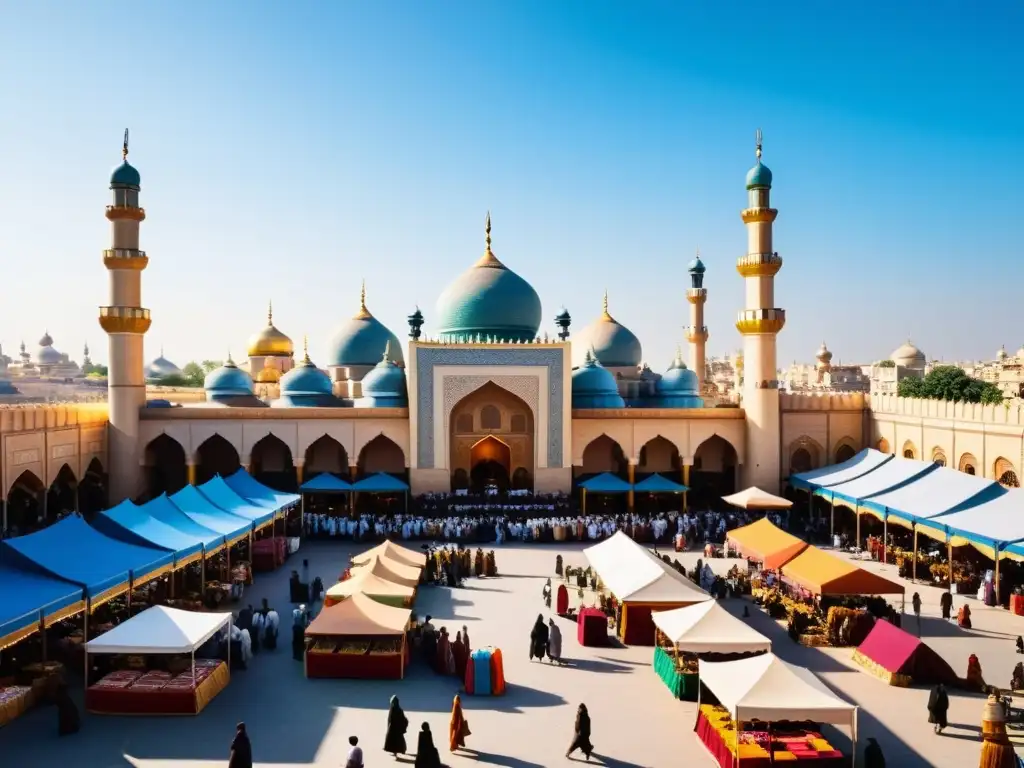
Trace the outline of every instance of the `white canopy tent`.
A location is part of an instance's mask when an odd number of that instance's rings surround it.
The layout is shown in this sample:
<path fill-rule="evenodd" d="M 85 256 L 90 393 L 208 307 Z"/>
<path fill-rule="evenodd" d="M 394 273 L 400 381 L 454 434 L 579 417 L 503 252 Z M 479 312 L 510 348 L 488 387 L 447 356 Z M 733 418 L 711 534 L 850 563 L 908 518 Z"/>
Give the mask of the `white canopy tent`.
<path fill-rule="evenodd" d="M 723 501 L 733 506 L 748 510 L 786 510 L 792 508 L 793 502 L 787 499 L 771 494 L 756 487 L 750 487 L 737 493 L 722 497 Z"/>
<path fill-rule="evenodd" d="M 582 551 L 608 590 L 619 600 L 650 603 L 692 603 L 710 600 L 710 596 L 691 581 L 620 531 L 606 540 Z"/>
<path fill-rule="evenodd" d="M 179 654 L 193 653 L 219 630 L 231 622 L 232 613 L 200 613 L 159 606 L 154 606 L 140 613 L 102 635 L 85 643 L 86 653 L 117 654 Z"/>
<path fill-rule="evenodd" d="M 655 612 L 652 616 L 654 623 L 680 651 L 692 653 L 746 653 L 767 652 L 771 650 L 771 641 L 744 622 L 730 613 L 716 601 L 706 601 L 702 603 L 671 610 Z"/>
<path fill-rule="evenodd" d="M 714 693 L 721 705 L 730 712 L 738 732 L 742 721 L 759 720 L 769 722 L 804 720 L 850 727 L 854 757 L 857 752 L 857 707 L 842 700 L 809 670 L 786 663 L 772 653 L 740 660 L 725 662 L 702 662 L 700 670 L 701 682 Z"/>

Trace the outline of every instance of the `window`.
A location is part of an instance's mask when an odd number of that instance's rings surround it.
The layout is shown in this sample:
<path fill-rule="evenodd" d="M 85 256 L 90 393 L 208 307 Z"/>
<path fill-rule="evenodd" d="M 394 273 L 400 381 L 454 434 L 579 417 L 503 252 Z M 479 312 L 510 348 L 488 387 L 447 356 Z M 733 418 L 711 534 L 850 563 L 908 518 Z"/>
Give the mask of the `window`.
<path fill-rule="evenodd" d="M 501 414 L 498 408 L 492 405 L 487 405 L 482 408 L 480 414 L 480 423 L 481 429 L 488 430 L 497 430 L 501 429 Z"/>

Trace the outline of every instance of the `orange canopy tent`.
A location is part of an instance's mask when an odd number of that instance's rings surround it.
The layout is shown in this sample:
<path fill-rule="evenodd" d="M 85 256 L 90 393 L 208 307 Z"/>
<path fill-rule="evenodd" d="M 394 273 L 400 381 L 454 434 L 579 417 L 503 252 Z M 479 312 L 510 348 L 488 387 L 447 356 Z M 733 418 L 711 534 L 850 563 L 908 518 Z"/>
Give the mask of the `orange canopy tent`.
<path fill-rule="evenodd" d="M 426 564 L 427 557 L 425 553 L 416 551 L 396 544 L 388 539 L 380 544 L 364 552 L 352 557 L 353 563 L 360 565 L 375 556 L 380 556 L 410 567 L 423 568 Z"/>
<path fill-rule="evenodd" d="M 783 579 L 816 595 L 874 595 L 905 594 L 904 587 L 877 574 L 861 568 L 846 560 L 814 547 L 809 546 L 801 553 L 782 566 L 781 570 Z"/>
<path fill-rule="evenodd" d="M 384 605 L 364 594 L 357 593 L 342 602 L 322 610 L 304 631 L 307 636 L 365 636 L 404 635 L 412 611 L 406 608 L 397 608 Z"/>
<path fill-rule="evenodd" d="M 746 558 L 762 563 L 763 569 L 777 569 L 804 551 L 809 545 L 805 542 L 775 526 L 768 518 L 763 518 L 751 524 L 729 531 L 727 535 L 727 542 Z"/>
<path fill-rule="evenodd" d="M 360 562 L 353 561 L 352 577 L 356 576 L 360 570 L 368 570 L 384 580 L 394 583 L 412 587 L 418 585 L 420 578 L 420 569 L 400 563 L 383 556 L 376 554 Z"/>

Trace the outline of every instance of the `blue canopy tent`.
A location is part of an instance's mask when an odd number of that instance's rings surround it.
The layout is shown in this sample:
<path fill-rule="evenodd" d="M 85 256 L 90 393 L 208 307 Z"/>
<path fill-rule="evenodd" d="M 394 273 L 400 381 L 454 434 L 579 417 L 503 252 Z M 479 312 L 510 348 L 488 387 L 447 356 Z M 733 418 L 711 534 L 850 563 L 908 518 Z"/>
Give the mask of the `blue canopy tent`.
<path fill-rule="evenodd" d="M 304 493 L 346 493 L 353 490 L 353 486 L 349 483 L 328 472 L 323 472 L 309 479 L 300 486 L 300 490 Z"/>
<path fill-rule="evenodd" d="M 240 469 L 225 479 L 226 484 L 240 497 L 260 506 L 269 506 L 279 513 L 298 504 L 300 500 L 300 494 L 280 492 L 263 485 L 243 469 Z"/>
<path fill-rule="evenodd" d="M 637 492 L 652 493 L 686 493 L 689 489 L 687 486 L 665 477 L 660 474 L 655 473 L 638 482 L 633 486 L 633 490 Z"/>
<path fill-rule="evenodd" d="M 196 522 L 175 505 L 167 495 L 162 495 L 141 506 L 152 517 L 182 533 L 198 539 L 203 543 L 204 552 L 207 557 L 217 553 L 226 543 L 225 534 L 204 526 Z"/>
<path fill-rule="evenodd" d="M 106 536 L 89 525 L 79 515 L 71 515 L 46 528 L 31 534 L 2 541 L 0 545 L 4 560 L 18 567 L 46 573 L 84 587 L 89 601 L 90 609 L 136 586 L 143 584 L 166 573 L 173 566 L 173 553 L 123 542 Z"/>
<path fill-rule="evenodd" d="M 848 481 L 829 486 L 823 489 L 821 495 L 832 503 L 831 520 L 831 530 L 834 536 L 834 510 L 836 505 L 844 506 L 854 511 L 856 522 L 856 546 L 861 547 L 860 520 L 861 512 L 868 512 L 883 520 L 883 541 L 886 537 L 887 527 L 887 518 L 875 509 L 863 506 L 863 502 L 892 489 L 905 485 L 939 469 L 934 463 L 908 459 L 895 459 L 886 462 L 869 472 Z"/>
<path fill-rule="evenodd" d="M 404 481 L 382 471 L 363 478 L 352 484 L 352 493 L 404 493 L 404 511 L 408 513 L 408 497 L 409 485 Z M 354 496 L 350 497 L 354 500 Z"/>
<path fill-rule="evenodd" d="M 84 610 L 85 604 L 82 587 L 63 580 L 31 571 L 21 569 L 0 559 L 0 650 L 10 646 L 43 627 Z"/>
<path fill-rule="evenodd" d="M 581 502 L 581 513 L 586 515 L 586 499 L 587 493 L 613 494 L 628 493 L 633 490 L 632 484 L 608 472 L 589 478 L 578 485 L 582 489 Z"/>
<path fill-rule="evenodd" d="M 104 534 L 116 539 L 137 545 L 154 547 L 174 553 L 175 567 L 179 568 L 203 557 L 203 544 L 202 540 L 184 533 L 151 516 L 145 508 L 137 506 L 128 499 L 120 504 L 97 515 L 93 525 Z M 167 496 L 160 496 L 165 502 Z"/>
<path fill-rule="evenodd" d="M 275 514 L 274 510 L 264 507 L 257 506 L 239 496 L 227 484 L 221 476 L 217 475 L 205 483 L 197 487 L 198 491 L 215 506 L 232 514 L 252 521 L 257 530 L 272 524 Z"/>
<path fill-rule="evenodd" d="M 189 485 L 169 497 L 170 501 L 190 519 L 201 526 L 226 536 L 228 546 L 234 544 L 250 535 L 252 531 L 252 521 L 236 516 L 214 505 L 193 486 Z"/>
<path fill-rule="evenodd" d="M 788 481 L 791 487 L 811 492 L 820 495 L 820 490 L 856 479 L 872 471 L 885 464 L 894 458 L 891 454 L 882 453 L 874 449 L 868 448 L 861 451 L 849 459 L 841 463 L 797 474 L 791 475 Z"/>

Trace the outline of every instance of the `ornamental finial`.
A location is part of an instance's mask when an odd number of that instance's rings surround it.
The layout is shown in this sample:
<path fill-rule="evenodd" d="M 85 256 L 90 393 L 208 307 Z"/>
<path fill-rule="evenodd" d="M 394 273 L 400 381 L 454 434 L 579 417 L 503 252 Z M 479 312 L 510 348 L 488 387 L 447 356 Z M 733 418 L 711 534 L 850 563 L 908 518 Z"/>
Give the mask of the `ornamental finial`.
<path fill-rule="evenodd" d="M 308 335 L 304 334 L 303 337 L 303 346 L 304 362 L 310 362 L 308 352 Z"/>
<path fill-rule="evenodd" d="M 272 300 L 268 300 L 268 311 L 267 318 L 268 326 L 273 325 L 272 314 Z"/>
<path fill-rule="evenodd" d="M 606 288 L 603 295 L 602 312 L 602 317 L 605 319 L 611 319 L 609 311 L 609 301 L 608 292 Z"/>
<path fill-rule="evenodd" d="M 366 282 L 364 277 L 361 284 L 360 299 L 360 304 L 359 309 L 355 316 L 355 319 L 367 319 L 371 317 L 371 315 L 366 305 Z"/>
<path fill-rule="evenodd" d="M 756 131 L 756 148 L 755 152 L 758 162 L 760 162 L 762 154 L 762 132 L 759 127 Z"/>
<path fill-rule="evenodd" d="M 491 221 L 490 212 L 488 211 L 486 215 L 485 226 L 485 231 L 486 253 L 491 254 Z"/>
<path fill-rule="evenodd" d="M 129 130 L 130 129 L 126 128 L 124 133 L 122 153 L 123 161 L 126 162 L 129 150 Z"/>
<path fill-rule="evenodd" d="M 386 342 L 385 348 L 382 360 L 382 362 L 390 362 L 390 338 Z"/>

